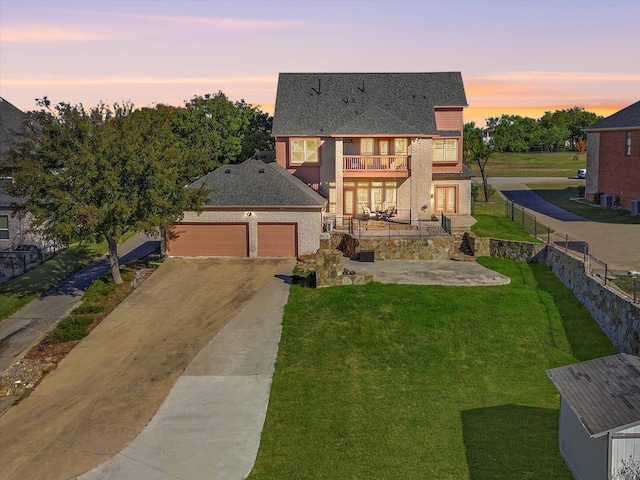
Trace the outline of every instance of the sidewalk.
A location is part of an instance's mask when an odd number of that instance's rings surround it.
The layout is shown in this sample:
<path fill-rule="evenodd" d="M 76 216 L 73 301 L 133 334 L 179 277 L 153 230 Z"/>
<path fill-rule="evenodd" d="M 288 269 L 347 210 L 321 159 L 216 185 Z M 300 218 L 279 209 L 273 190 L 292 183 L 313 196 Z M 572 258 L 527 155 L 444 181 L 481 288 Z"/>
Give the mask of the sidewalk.
<path fill-rule="evenodd" d="M 17 312 L 0 322 L 0 375 L 12 365 L 31 346 L 38 342 L 49 330 L 53 324 L 63 317 L 79 303 L 84 292 L 94 281 L 108 274 L 110 270 L 108 260 L 104 259 L 93 263 L 72 275 L 42 296 L 31 302 Z M 134 235 L 122 244 L 118 249 L 120 263 L 124 265 L 145 256 L 158 248 L 160 242 L 143 235 Z"/>

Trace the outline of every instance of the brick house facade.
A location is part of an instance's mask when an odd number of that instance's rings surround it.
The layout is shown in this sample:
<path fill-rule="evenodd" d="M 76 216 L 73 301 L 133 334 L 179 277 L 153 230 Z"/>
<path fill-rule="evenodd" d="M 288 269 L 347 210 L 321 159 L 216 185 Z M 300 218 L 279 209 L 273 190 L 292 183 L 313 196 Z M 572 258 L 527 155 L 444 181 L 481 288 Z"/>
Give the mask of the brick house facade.
<path fill-rule="evenodd" d="M 586 197 L 592 202 L 596 193 L 610 194 L 615 196 L 617 205 L 630 209 L 632 200 L 640 199 L 640 101 L 639 101 L 585 129 L 588 135 L 587 150 L 587 160 Z"/>

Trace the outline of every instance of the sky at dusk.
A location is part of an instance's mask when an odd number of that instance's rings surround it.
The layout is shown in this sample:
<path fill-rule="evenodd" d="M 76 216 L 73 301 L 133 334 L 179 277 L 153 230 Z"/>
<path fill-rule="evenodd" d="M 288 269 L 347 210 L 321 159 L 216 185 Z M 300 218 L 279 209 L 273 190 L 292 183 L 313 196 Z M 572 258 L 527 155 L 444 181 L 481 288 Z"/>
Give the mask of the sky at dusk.
<path fill-rule="evenodd" d="M 507 113 L 539 118 L 544 112 L 577 106 L 606 116 L 640 99 L 640 0 L 434 1 L 211 1 L 66 1 L 0 0 L 0 96 L 23 110 L 36 109 L 35 99 L 47 96 L 54 104 L 62 101 L 93 106 L 102 100 L 106 103 L 132 101 L 137 107 L 160 103 L 179 106 L 194 96 L 222 91 L 232 100 L 243 99 L 273 114 L 278 72 L 418 72 L 461 71 L 470 108 L 465 110 L 465 119 L 483 126 L 487 117 Z"/>

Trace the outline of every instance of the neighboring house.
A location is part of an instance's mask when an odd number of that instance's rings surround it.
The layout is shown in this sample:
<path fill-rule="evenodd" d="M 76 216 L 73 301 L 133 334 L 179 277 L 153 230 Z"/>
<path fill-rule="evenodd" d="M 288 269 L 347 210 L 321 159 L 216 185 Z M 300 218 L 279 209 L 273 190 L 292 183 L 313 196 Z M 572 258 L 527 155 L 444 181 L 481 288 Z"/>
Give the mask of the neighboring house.
<path fill-rule="evenodd" d="M 469 215 L 471 206 L 471 172 L 462 163 L 463 110 L 467 104 L 461 73 L 281 73 L 279 78 L 272 134 L 275 138 L 277 163 L 329 199 L 327 212 L 346 217 L 363 217 L 370 211 L 396 210 L 398 219 L 411 220 L 430 219 L 432 214 Z"/>
<path fill-rule="evenodd" d="M 482 141 L 486 144 L 490 144 L 493 140 L 493 138 L 492 133 L 493 133 L 492 129 L 487 127 L 482 130 L 481 135 Z"/>
<path fill-rule="evenodd" d="M 640 206 L 640 101 L 639 101 L 600 121 L 584 129 L 588 133 L 587 142 L 587 156 L 586 197 L 592 202 L 596 193 L 612 195 L 611 199 L 617 204 L 632 211 L 632 202 L 637 199 Z M 607 206 L 613 202 L 609 201 Z"/>
<path fill-rule="evenodd" d="M 15 250 L 20 244 L 34 243 L 37 239 L 27 233 L 31 224 L 28 218 L 21 218 L 12 215 L 14 203 L 20 203 L 21 199 L 10 195 L 3 189 L 11 180 L 9 171 L 2 171 L 2 167 L 8 159 L 9 152 L 16 137 L 16 133 L 22 129 L 24 122 L 27 118 L 26 114 L 5 100 L 0 97 L 0 250 Z"/>
<path fill-rule="evenodd" d="M 326 200 L 300 180 L 275 163 L 268 163 L 255 159 L 250 159 L 238 165 L 224 165 L 191 184 L 189 188 L 206 187 L 211 193 L 201 213 L 185 212 L 184 218 L 167 233 L 166 244 L 166 255 L 172 256 L 294 257 L 300 255 L 315 253 L 318 249 Z"/>
<path fill-rule="evenodd" d="M 561 395 L 560 408 L 559 443 L 561 454 L 576 480 L 592 480 L 633 478 L 637 477 L 615 477 L 625 463 L 640 458 L 640 358 L 629 354 L 619 354 L 548 370 L 547 374 Z"/>

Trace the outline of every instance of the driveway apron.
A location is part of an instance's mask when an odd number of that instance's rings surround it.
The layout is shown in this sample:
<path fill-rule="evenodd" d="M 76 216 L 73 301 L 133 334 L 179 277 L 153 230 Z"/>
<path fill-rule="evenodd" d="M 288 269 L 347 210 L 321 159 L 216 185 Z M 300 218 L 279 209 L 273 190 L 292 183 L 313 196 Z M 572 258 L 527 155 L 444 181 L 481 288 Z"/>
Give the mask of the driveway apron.
<path fill-rule="evenodd" d="M 170 423 L 170 430 L 183 434 L 190 449 L 204 442 L 205 449 L 197 452 L 198 457 L 222 449 L 198 433 L 213 416 L 224 416 L 224 412 L 208 401 L 216 388 L 232 392 L 235 386 L 256 398 L 268 390 L 263 368 L 255 366 L 254 385 L 247 384 L 244 366 L 251 364 L 251 355 L 240 352 L 226 364 L 215 364 L 216 350 L 202 349 L 265 288 L 263 301 L 283 297 L 277 295 L 293 267 L 292 259 L 169 259 L 65 358 L 53 372 L 46 377 L 34 392 L 0 418 L 0 461 L 3 479 L 64 479 L 73 478 L 107 461 L 115 462 L 116 470 L 102 470 L 101 475 L 87 478 L 234 478 L 203 475 L 196 460 L 191 459 L 193 475 L 170 471 L 187 444 L 174 447 L 172 439 L 154 435 L 153 426 Z M 134 466 L 143 470 L 117 471 L 121 466 L 119 453 L 136 438 L 148 423 L 150 430 L 144 433 L 159 447 L 146 450 L 150 443 L 131 443 Z M 226 334 L 219 348 L 239 334 L 229 327 Z M 248 317 L 261 318 L 254 301 Z M 166 415 L 150 421 L 163 403 Z M 199 359 L 208 357 L 213 363 L 193 361 L 200 351 Z M 250 335 L 261 340 L 259 325 Z M 167 397 L 177 380 L 181 387 Z M 228 378 L 221 378 L 221 369 L 230 374 Z M 269 310 L 279 319 L 282 311 Z M 190 374 L 179 378 L 188 366 Z M 159 459 L 156 465 L 149 463 L 155 458 Z M 193 423 L 183 423 L 190 416 Z"/>

